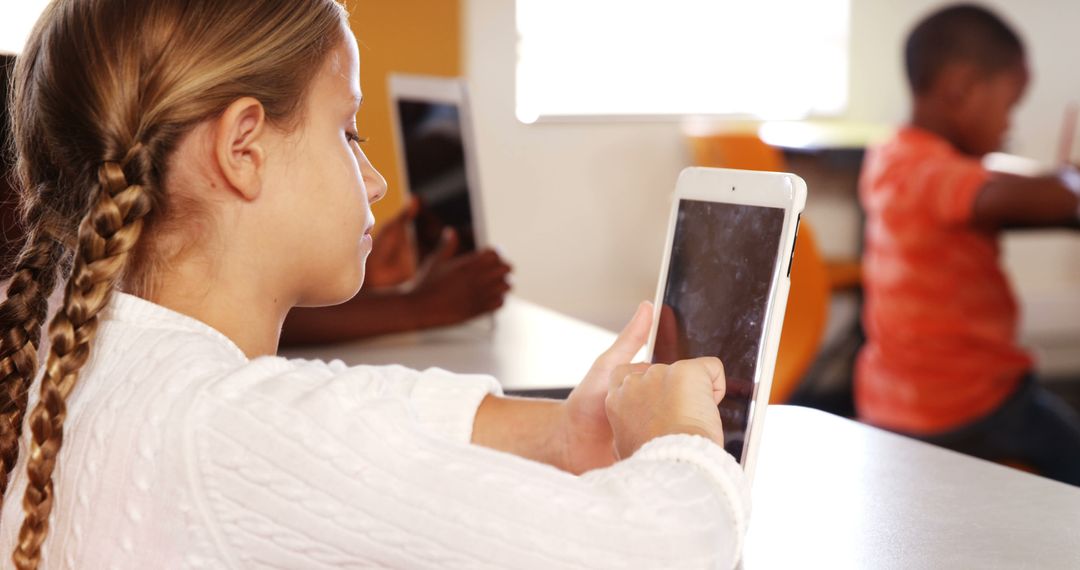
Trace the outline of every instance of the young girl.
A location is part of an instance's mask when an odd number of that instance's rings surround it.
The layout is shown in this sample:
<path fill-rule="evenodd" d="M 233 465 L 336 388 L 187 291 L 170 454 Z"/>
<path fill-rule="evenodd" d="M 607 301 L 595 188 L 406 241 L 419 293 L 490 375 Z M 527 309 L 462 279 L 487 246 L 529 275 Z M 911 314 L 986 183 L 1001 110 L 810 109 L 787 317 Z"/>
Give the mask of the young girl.
<path fill-rule="evenodd" d="M 16 568 L 665 567 L 730 567 L 736 563 L 747 518 L 748 492 L 737 463 L 723 451 L 718 404 L 725 380 L 719 360 L 705 359 L 658 366 L 626 364 L 647 336 L 650 310 L 646 304 L 565 402 L 504 399 L 491 378 L 275 358 L 281 323 L 292 306 L 337 304 L 355 294 L 363 279 L 373 220 L 368 206 L 385 192 L 385 182 L 364 157 L 354 121 L 361 98 L 357 47 L 343 10 L 334 0 L 53 0 L 33 33 L 16 71 L 12 118 L 28 238 L 0 313 L 0 453 L 4 466 L 0 547 L 12 552 Z M 63 305 L 48 327 L 50 347 L 28 414 L 27 387 L 34 381 L 45 303 L 62 267 L 67 278 Z"/>

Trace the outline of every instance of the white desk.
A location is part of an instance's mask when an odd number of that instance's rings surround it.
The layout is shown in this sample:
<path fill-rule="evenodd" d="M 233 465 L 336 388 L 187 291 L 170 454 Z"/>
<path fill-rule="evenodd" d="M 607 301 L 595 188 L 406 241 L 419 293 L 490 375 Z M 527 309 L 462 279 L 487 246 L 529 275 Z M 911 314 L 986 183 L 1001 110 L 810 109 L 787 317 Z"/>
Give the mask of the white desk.
<path fill-rule="evenodd" d="M 505 306 L 493 318 L 485 317 L 462 325 L 335 345 L 283 350 L 282 355 L 291 358 L 322 359 L 340 359 L 349 364 L 399 364 L 418 369 L 437 367 L 460 373 L 481 373 L 494 375 L 506 391 L 565 391 L 579 383 L 593 362 L 616 339 L 614 333 L 514 297 L 508 297 Z"/>
<path fill-rule="evenodd" d="M 744 569 L 817 568 L 919 569 L 1080 568 L 1080 489 L 972 458 L 806 408 L 773 405 L 767 413 L 755 483 L 753 513 L 743 561 Z"/>

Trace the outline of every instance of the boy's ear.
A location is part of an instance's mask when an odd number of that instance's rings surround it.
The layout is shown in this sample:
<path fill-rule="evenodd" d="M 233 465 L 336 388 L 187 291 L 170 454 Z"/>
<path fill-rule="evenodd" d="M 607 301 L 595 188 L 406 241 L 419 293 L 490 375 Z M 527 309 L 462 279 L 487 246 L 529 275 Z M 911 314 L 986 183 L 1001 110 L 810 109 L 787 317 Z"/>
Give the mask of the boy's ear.
<path fill-rule="evenodd" d="M 961 107 L 974 92 L 976 85 L 982 76 L 979 68 L 972 63 L 961 61 L 954 61 L 945 64 L 939 72 L 937 80 L 937 90 L 947 104 L 954 107 Z"/>
<path fill-rule="evenodd" d="M 244 97 L 233 102 L 216 121 L 213 136 L 214 154 L 220 170 L 232 189 L 247 200 L 253 200 L 258 197 L 262 189 L 266 159 L 265 132 L 267 127 L 265 109 L 259 101 L 250 97 Z"/>

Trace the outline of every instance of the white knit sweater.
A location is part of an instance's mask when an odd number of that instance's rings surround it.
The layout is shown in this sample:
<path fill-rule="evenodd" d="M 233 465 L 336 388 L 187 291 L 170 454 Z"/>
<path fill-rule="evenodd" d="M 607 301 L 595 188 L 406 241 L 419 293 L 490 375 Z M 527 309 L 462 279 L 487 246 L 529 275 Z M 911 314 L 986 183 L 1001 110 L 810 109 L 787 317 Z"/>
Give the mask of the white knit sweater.
<path fill-rule="evenodd" d="M 748 514 L 748 490 L 739 466 L 717 446 L 697 436 L 668 436 L 654 440 L 617 465 L 576 477 L 543 464 L 469 444 L 475 412 L 484 395 L 500 392 L 493 378 L 391 367 L 369 367 L 265 357 L 249 360 L 228 338 L 200 322 L 132 296 L 117 294 L 104 315 L 91 358 L 71 399 L 55 483 L 57 497 L 42 567 L 71 569 L 230 568 L 590 568 L 731 567 L 736 563 Z M 22 517 L 21 500 L 26 483 L 25 448 L 0 518 L 0 566 L 7 568 Z"/>

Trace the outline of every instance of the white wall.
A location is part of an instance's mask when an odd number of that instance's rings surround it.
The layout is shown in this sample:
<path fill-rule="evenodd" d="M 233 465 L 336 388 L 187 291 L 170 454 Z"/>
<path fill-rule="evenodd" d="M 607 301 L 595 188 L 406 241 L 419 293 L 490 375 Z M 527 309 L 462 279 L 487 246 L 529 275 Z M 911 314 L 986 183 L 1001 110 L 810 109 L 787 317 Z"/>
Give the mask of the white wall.
<path fill-rule="evenodd" d="M 654 295 L 669 198 L 677 173 L 686 163 L 679 125 L 674 122 L 634 123 L 601 121 L 575 124 L 519 124 L 514 116 L 515 30 L 513 0 L 465 0 L 466 65 L 475 101 L 483 186 L 491 234 L 515 263 L 518 295 L 610 328 L 618 328 L 638 301 Z M 1013 20 L 1027 40 L 1036 79 L 1016 117 L 1011 150 L 1049 163 L 1053 159 L 1059 124 L 1067 100 L 1080 100 L 1080 46 L 1075 43 L 1075 26 L 1080 20 L 1080 3 L 1055 0 L 987 1 Z M 852 0 L 851 96 L 847 117 L 853 120 L 895 123 L 905 119 L 908 98 L 902 75 L 901 44 L 909 27 L 929 9 L 947 3 L 939 0 Z M 1044 305 L 1056 295 L 1067 301 L 1080 286 L 1080 247 L 1075 236 L 1008 241 L 1008 263 L 1020 283 L 1022 296 L 1039 295 Z M 1080 323 L 1080 313 L 1071 322 Z"/>
<path fill-rule="evenodd" d="M 17 54 L 21 52 L 33 26 L 50 0 L 7 0 L 1 12 L 3 16 L 0 20 L 0 54 Z"/>
<path fill-rule="evenodd" d="M 668 199 L 676 177 L 685 162 L 679 129 L 671 123 L 647 124 L 630 123 L 522 124 L 516 120 L 514 95 L 516 35 L 513 0 L 468 0 L 465 4 L 466 65 L 475 112 L 485 210 L 490 234 L 515 264 L 515 289 L 520 296 L 610 328 L 619 328 L 640 300 L 653 298 L 665 227 Z"/>

